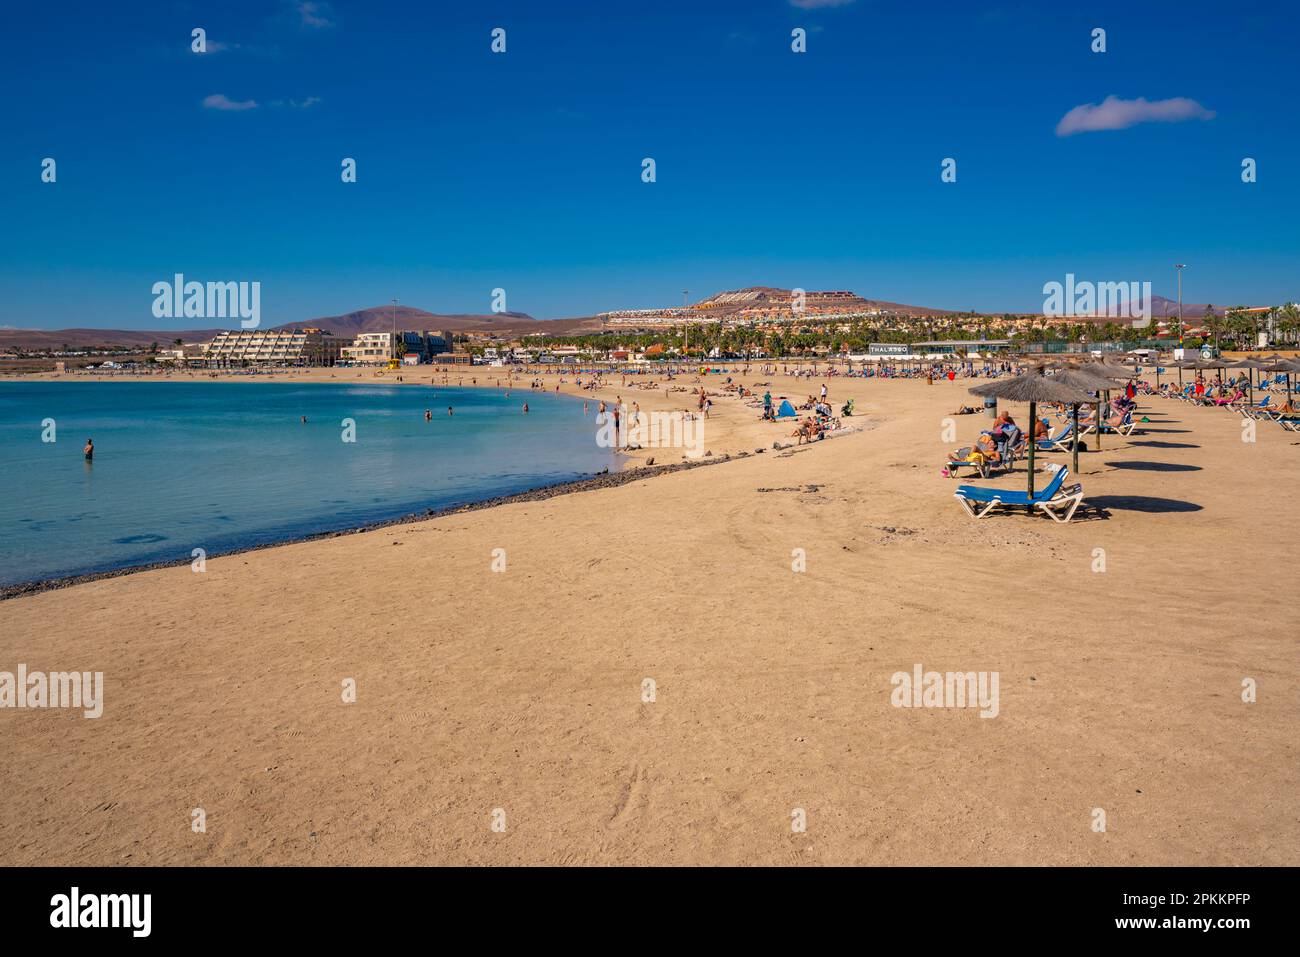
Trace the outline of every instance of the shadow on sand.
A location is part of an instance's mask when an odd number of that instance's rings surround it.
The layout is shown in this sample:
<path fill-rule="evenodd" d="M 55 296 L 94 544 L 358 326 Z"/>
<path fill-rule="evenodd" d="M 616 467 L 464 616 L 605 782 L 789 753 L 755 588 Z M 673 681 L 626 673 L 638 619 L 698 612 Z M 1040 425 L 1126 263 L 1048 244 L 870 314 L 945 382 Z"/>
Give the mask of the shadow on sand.
<path fill-rule="evenodd" d="M 1164 472 L 1188 472 L 1201 470 L 1201 466 L 1183 464 L 1141 461 L 1117 461 L 1104 463 L 1109 467 L 1119 469 Z"/>
<path fill-rule="evenodd" d="M 1155 513 L 1199 512 L 1203 507 L 1195 503 L 1179 500 L 1142 496 L 1107 495 L 1103 496 L 1086 497 L 1085 503 L 1100 511 L 1116 510 Z"/>
<path fill-rule="evenodd" d="M 1167 449 L 1194 449 L 1202 447 L 1195 444 L 1153 440 L 1151 441 L 1135 441 L 1129 442 L 1130 446 Z"/>

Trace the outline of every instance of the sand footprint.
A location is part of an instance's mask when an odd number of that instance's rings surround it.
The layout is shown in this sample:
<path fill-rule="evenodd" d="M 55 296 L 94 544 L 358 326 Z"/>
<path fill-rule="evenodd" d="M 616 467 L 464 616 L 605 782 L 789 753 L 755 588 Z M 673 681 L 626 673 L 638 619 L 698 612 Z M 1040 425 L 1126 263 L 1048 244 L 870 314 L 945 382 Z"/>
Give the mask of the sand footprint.
<path fill-rule="evenodd" d="M 609 824 L 623 824 L 631 815 L 644 811 L 649 799 L 646 771 L 638 764 L 634 764 L 631 770 L 620 774 L 621 782 L 615 802 L 613 811 L 609 819 Z"/>

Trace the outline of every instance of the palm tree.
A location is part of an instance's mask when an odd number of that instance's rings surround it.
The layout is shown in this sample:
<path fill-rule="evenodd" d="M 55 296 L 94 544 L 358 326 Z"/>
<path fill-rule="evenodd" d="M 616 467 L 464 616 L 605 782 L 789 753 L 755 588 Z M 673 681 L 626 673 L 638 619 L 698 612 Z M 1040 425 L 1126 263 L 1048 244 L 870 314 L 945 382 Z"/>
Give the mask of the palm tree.
<path fill-rule="evenodd" d="M 1294 338 L 1296 333 L 1300 331 L 1300 308 L 1293 302 L 1289 302 L 1280 307 L 1277 311 L 1277 328 L 1287 338 Z"/>
<path fill-rule="evenodd" d="M 1214 344 L 1216 355 L 1219 351 L 1219 334 L 1223 327 L 1223 323 L 1212 304 L 1207 304 L 1204 319 L 1205 324 L 1210 330 L 1214 337 Z"/>

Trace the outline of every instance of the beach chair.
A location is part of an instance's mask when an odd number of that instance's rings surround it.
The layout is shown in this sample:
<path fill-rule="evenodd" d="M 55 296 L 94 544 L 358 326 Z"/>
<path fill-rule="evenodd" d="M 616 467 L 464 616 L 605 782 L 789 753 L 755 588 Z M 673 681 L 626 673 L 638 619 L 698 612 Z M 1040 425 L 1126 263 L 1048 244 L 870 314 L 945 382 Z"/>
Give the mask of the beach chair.
<path fill-rule="evenodd" d="M 1271 396 L 1266 396 L 1253 405 L 1247 404 L 1239 406 L 1240 413 L 1245 417 L 1257 419 L 1263 417 L 1268 417 L 1269 411 L 1273 404 Z"/>
<path fill-rule="evenodd" d="M 1036 451 L 1050 452 L 1055 451 L 1069 451 L 1074 430 L 1074 422 L 1071 418 L 1063 428 L 1058 431 L 1056 435 L 1052 435 L 1036 442 Z"/>
<path fill-rule="evenodd" d="M 1133 432 L 1136 426 L 1131 410 L 1123 414 L 1119 421 L 1113 424 L 1109 420 L 1101 426 L 1102 434 L 1116 434 L 1127 436 Z M 1086 430 L 1082 430 L 1082 434 L 1090 434 L 1095 431 L 1095 426 L 1089 426 Z"/>
<path fill-rule="evenodd" d="M 1006 470 L 1011 470 L 1017 460 L 1021 458 L 1027 453 L 1028 443 L 1026 434 L 1014 426 L 1007 437 L 1002 449 L 1003 465 Z"/>
<path fill-rule="evenodd" d="M 977 461 L 956 458 L 952 458 L 945 464 L 951 477 L 956 477 L 957 470 L 964 467 L 973 469 L 981 478 L 989 479 L 991 468 L 991 462 L 981 456 Z"/>
<path fill-rule="evenodd" d="M 954 496 L 971 517 L 978 519 L 985 517 L 998 508 L 1031 505 L 1058 523 L 1064 524 L 1069 522 L 1082 500 L 1083 494 L 1082 486 L 1078 484 L 1064 489 L 1064 482 L 1070 473 L 1063 465 L 1049 464 L 1046 469 L 1056 473 L 1044 489 L 1037 491 L 1031 499 L 1027 491 L 994 489 L 962 484 L 954 491 Z"/>

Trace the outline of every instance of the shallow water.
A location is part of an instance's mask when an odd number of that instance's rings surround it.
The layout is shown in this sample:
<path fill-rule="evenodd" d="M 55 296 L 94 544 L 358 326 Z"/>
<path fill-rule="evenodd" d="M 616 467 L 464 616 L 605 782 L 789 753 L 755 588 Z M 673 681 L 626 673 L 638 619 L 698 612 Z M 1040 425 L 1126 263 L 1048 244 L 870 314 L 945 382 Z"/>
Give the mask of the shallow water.
<path fill-rule="evenodd" d="M 501 390 L 362 384 L 103 382 L 0 382 L 0 585 L 188 557 L 196 547 L 211 554 L 498 496 L 587 475 L 615 465 L 612 451 L 596 446 L 594 414 L 584 414 L 582 399 L 515 388 L 507 399 Z M 96 443 L 93 463 L 85 463 L 81 450 L 88 436 Z M 355 420 L 355 442 L 342 441 L 344 418 Z M 45 419 L 54 419 L 56 442 L 42 442 Z"/>

